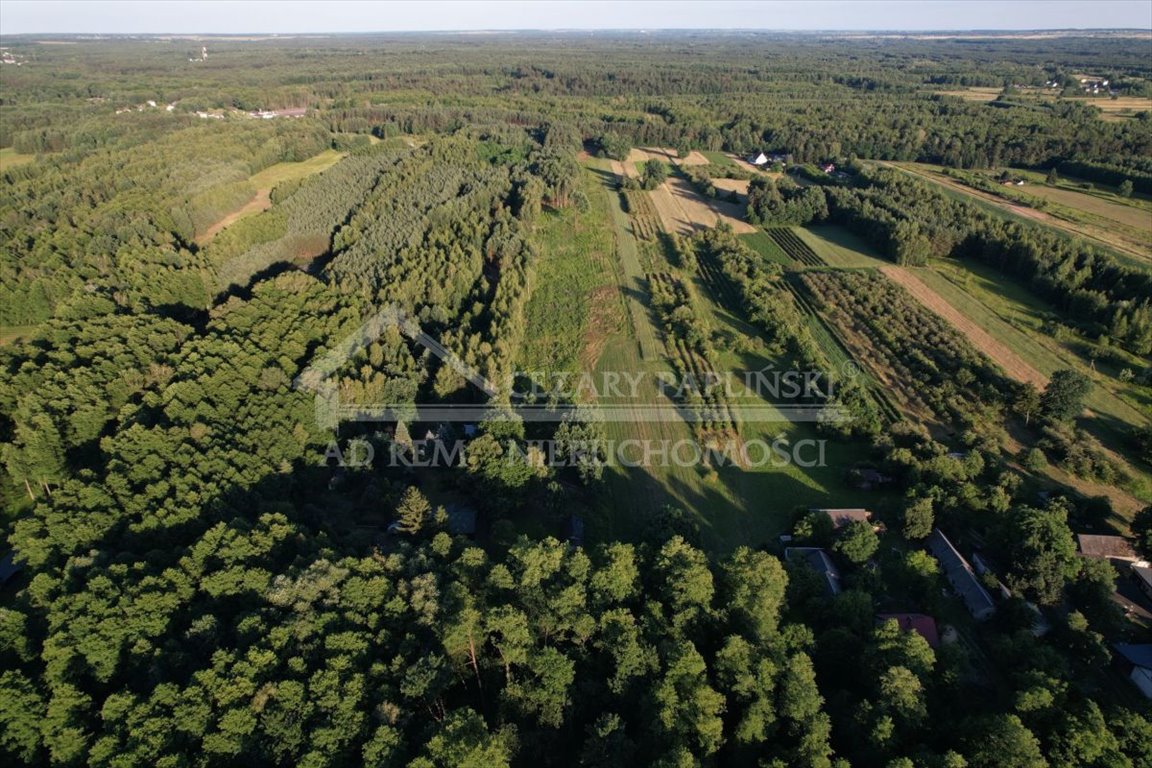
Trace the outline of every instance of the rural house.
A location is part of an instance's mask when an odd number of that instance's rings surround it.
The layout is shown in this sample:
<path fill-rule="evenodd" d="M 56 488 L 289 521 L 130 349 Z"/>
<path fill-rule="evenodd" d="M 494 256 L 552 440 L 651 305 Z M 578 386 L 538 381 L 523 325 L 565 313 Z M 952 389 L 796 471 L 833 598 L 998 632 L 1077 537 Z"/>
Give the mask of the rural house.
<path fill-rule="evenodd" d="M 1152 644 L 1139 644 L 1116 643 L 1113 647 L 1116 654 L 1116 660 L 1121 669 L 1146 698 L 1152 699 Z"/>
<path fill-rule="evenodd" d="M 1152 567 L 1134 564 L 1132 567 L 1132 573 L 1141 591 L 1152 601 Z"/>
<path fill-rule="evenodd" d="M 840 579 L 840 572 L 824 549 L 815 547 L 790 547 L 785 549 L 785 561 L 803 563 L 822 577 L 826 595 L 831 597 L 839 594 L 841 590 Z"/>
<path fill-rule="evenodd" d="M 1098 559 L 1106 559 L 1116 564 L 1126 564 L 1149 565 L 1146 561 L 1142 560 L 1130 542 L 1122 536 L 1104 535 L 1078 534 L 1077 539 L 1080 556 Z"/>
<path fill-rule="evenodd" d="M 934 556 L 939 562 L 950 584 L 964 602 L 973 617 L 980 621 L 987 619 L 995 612 L 995 606 L 990 596 L 978 579 L 973 569 L 941 531 L 937 527 L 929 539 L 929 548 Z"/>
<path fill-rule="evenodd" d="M 939 648 L 940 638 L 935 620 L 929 615 L 917 613 L 897 613 L 893 614 L 877 614 L 877 621 L 881 624 L 890 620 L 895 621 L 904 632 L 915 632 L 925 639 L 933 649 Z"/>

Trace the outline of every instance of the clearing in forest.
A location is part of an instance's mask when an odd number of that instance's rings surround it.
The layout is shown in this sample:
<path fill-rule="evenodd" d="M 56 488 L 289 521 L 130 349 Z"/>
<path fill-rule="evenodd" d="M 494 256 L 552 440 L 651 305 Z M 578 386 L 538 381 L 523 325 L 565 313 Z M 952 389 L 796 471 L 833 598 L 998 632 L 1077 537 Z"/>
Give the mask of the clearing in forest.
<path fill-rule="evenodd" d="M 670 233 L 685 234 L 714 227 L 722 221 L 730 225 L 738 235 L 756 231 L 755 227 L 743 220 L 744 206 L 719 200 L 708 200 L 699 194 L 685 178 L 671 177 L 650 193 L 665 230 Z"/>
<path fill-rule="evenodd" d="M 220 231 L 243 218 L 266 210 L 271 207 L 270 193 L 279 184 L 287 181 L 299 179 L 327 169 L 344 157 L 345 153 L 328 149 L 304 161 L 277 163 L 251 176 L 248 181 L 257 191 L 251 199 L 216 222 L 195 238 L 198 245 L 204 245 L 211 241 Z"/>

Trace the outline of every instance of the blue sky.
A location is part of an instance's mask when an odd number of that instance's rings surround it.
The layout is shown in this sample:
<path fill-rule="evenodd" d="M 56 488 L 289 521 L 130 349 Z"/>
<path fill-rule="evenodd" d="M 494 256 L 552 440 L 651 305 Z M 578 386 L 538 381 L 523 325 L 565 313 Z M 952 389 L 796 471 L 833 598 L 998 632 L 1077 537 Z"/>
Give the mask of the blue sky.
<path fill-rule="evenodd" d="M 382 0 L 216 0 L 196 2 L 181 0 L 2 0 L 0 7 L 0 34 L 45 33 L 272 33 L 524 29 L 597 29 L 719 28 L 795 30 L 934 30 L 1152 27 L 1152 0 L 881 0 L 757 1 L 752 0 L 613 2 L 598 0 L 452 0 L 394 2 Z"/>

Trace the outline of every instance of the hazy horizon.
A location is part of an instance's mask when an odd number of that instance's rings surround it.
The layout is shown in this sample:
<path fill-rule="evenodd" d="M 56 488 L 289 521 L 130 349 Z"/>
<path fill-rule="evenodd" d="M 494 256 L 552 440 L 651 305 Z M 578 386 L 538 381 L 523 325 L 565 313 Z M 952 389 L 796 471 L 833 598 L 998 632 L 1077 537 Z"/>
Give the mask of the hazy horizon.
<path fill-rule="evenodd" d="M 52 0 L 5 0 L 0 35 L 63 34 L 168 34 L 179 35 L 270 34 L 332 34 L 410 32 L 616 31 L 729 30 L 795 32 L 881 32 L 1050 31 L 1126 29 L 1152 30 L 1152 4 L 1143 0 L 1111 0 L 1090 4 L 1060 0 L 1042 3 L 1031 0 L 983 0 L 920 2 L 893 0 L 821 0 L 817 2 L 732 0 L 717 2 L 602 2 L 503 0 L 492 2 L 445 0 L 418 3 L 381 0 L 339 0 L 325 4 L 306 0 L 230 0 L 157 2 Z"/>

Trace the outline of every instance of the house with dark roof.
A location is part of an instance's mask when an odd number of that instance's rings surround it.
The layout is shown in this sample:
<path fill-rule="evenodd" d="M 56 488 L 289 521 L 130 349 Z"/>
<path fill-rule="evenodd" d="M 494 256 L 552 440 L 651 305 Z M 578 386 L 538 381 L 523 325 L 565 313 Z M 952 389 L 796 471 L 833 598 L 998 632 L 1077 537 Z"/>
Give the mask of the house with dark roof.
<path fill-rule="evenodd" d="M 995 605 L 992 599 L 979 580 L 971 565 L 960 554 L 938 527 L 933 532 L 928 542 L 929 549 L 940 564 L 943 571 L 950 584 L 963 601 L 974 618 L 980 621 L 987 619 L 995 612 Z"/>
<path fill-rule="evenodd" d="M 1089 558 L 1104 559 L 1117 563 L 1136 563 L 1147 565 L 1136 552 L 1131 542 L 1122 536 L 1106 535 L 1078 534 L 1077 539 L 1080 556 Z"/>
<path fill-rule="evenodd" d="M 802 563 L 822 577 L 826 595 L 831 597 L 839 594 L 841 590 L 841 577 L 838 569 L 824 549 L 815 547 L 790 547 L 785 549 L 785 561 Z"/>
<path fill-rule="evenodd" d="M 892 614 L 877 614 L 877 621 L 882 624 L 888 621 L 896 621 L 901 630 L 908 632 L 915 632 L 925 639 L 934 650 L 939 647 L 940 639 L 935 619 L 925 614 L 915 613 L 894 613 Z"/>
<path fill-rule="evenodd" d="M 449 503 L 445 509 L 447 516 L 447 526 L 449 533 L 455 535 L 474 536 L 477 528 L 477 512 L 475 508 L 466 505 L 455 503 Z"/>
<path fill-rule="evenodd" d="M 1139 644 L 1117 643 L 1113 645 L 1116 656 L 1116 660 L 1120 667 L 1146 698 L 1152 699 L 1152 644 Z"/>

